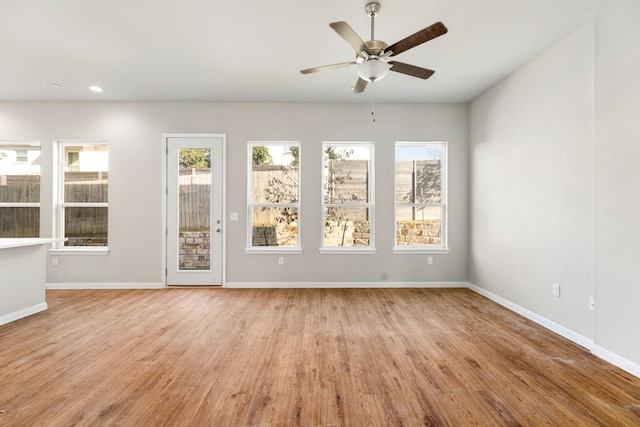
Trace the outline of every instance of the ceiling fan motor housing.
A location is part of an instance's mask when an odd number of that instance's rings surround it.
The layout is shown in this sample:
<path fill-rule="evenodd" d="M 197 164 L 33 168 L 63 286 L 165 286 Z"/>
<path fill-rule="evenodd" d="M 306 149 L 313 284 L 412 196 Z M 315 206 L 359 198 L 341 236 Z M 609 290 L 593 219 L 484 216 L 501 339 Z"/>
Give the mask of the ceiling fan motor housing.
<path fill-rule="evenodd" d="M 365 41 L 364 43 L 369 54 L 374 55 L 381 56 L 384 52 L 384 50 L 389 46 L 384 41 L 376 40 L 371 40 L 369 41 Z"/>

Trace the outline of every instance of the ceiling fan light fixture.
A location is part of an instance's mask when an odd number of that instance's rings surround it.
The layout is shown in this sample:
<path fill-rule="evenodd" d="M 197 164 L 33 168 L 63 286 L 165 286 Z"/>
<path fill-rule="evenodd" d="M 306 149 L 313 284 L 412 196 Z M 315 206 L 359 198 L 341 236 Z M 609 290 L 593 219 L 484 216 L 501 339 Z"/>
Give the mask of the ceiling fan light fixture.
<path fill-rule="evenodd" d="M 360 78 L 369 82 L 372 82 L 380 80 L 386 76 L 391 66 L 390 64 L 384 61 L 377 59 L 370 59 L 358 65 L 357 72 Z"/>

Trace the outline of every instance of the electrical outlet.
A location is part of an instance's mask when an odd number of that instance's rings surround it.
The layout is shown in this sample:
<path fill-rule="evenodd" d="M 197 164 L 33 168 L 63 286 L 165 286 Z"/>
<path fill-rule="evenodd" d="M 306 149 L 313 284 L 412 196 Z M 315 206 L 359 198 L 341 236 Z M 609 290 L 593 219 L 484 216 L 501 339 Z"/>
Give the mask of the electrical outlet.
<path fill-rule="evenodd" d="M 560 297 L 560 285 L 556 283 L 553 283 L 552 288 L 552 295 L 558 297 Z"/>
<path fill-rule="evenodd" d="M 433 257 L 429 256 L 427 259 L 427 261 L 428 265 L 432 265 L 433 263 Z"/>
<path fill-rule="evenodd" d="M 278 265 L 284 265 L 284 257 L 278 257 Z"/>
<path fill-rule="evenodd" d="M 54 266 L 58 266 L 59 264 L 59 262 L 58 257 L 52 257 L 52 265 Z"/>
<path fill-rule="evenodd" d="M 589 310 L 594 311 L 595 307 L 595 301 L 594 297 L 590 297 L 589 300 Z"/>
<path fill-rule="evenodd" d="M 238 214 L 237 212 L 231 212 L 230 215 L 230 220 L 233 221 L 237 221 L 239 219 Z"/>

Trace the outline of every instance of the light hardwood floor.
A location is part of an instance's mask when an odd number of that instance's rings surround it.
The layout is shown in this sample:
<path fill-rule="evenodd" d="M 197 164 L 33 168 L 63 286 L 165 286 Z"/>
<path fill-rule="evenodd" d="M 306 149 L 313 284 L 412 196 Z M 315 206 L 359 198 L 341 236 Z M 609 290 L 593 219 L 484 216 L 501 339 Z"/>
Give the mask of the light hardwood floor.
<path fill-rule="evenodd" d="M 418 426 L 458 426 L 573 425 L 640 426 L 640 379 L 598 359 L 582 348 L 468 290 L 414 289 L 304 289 L 296 290 L 170 289 L 162 290 L 48 291 L 49 310 L 0 327 L 0 426 Z"/>

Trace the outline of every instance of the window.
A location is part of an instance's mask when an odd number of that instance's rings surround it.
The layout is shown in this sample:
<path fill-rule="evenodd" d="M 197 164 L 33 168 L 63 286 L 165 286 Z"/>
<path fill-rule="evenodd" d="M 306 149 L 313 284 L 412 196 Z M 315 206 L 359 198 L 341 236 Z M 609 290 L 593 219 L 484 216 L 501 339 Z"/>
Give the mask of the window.
<path fill-rule="evenodd" d="M 417 143 L 402 142 L 395 144 L 395 250 L 410 250 L 447 251 L 446 228 L 446 157 L 447 147 L 445 142 Z"/>
<path fill-rule="evenodd" d="M 80 251 L 104 251 L 108 243 L 108 146 L 106 142 L 57 141 L 56 146 L 57 173 L 54 194 L 55 209 L 54 220 L 54 232 L 56 237 L 63 237 L 67 239 L 64 243 L 65 249 Z M 59 244 L 57 249 L 61 249 Z"/>
<path fill-rule="evenodd" d="M 40 233 L 40 175 L 41 155 L 40 143 L 36 141 L 0 141 L 0 238 L 25 238 L 39 237 Z"/>
<path fill-rule="evenodd" d="M 24 149 L 20 149 L 15 151 L 16 155 L 16 162 L 19 163 L 27 163 L 28 161 L 28 150 Z"/>
<path fill-rule="evenodd" d="M 325 142 L 323 146 L 323 201 L 322 205 L 324 229 L 322 246 L 321 251 L 344 250 L 356 250 L 365 251 L 374 249 L 373 218 L 374 207 L 373 198 L 373 144 L 368 142 L 352 143 L 331 143 Z"/>
<path fill-rule="evenodd" d="M 278 143 L 266 142 L 250 142 L 248 153 L 249 174 L 248 185 L 248 249 L 271 250 L 300 249 L 300 235 L 299 231 L 300 211 L 300 144 L 287 142 Z"/>

